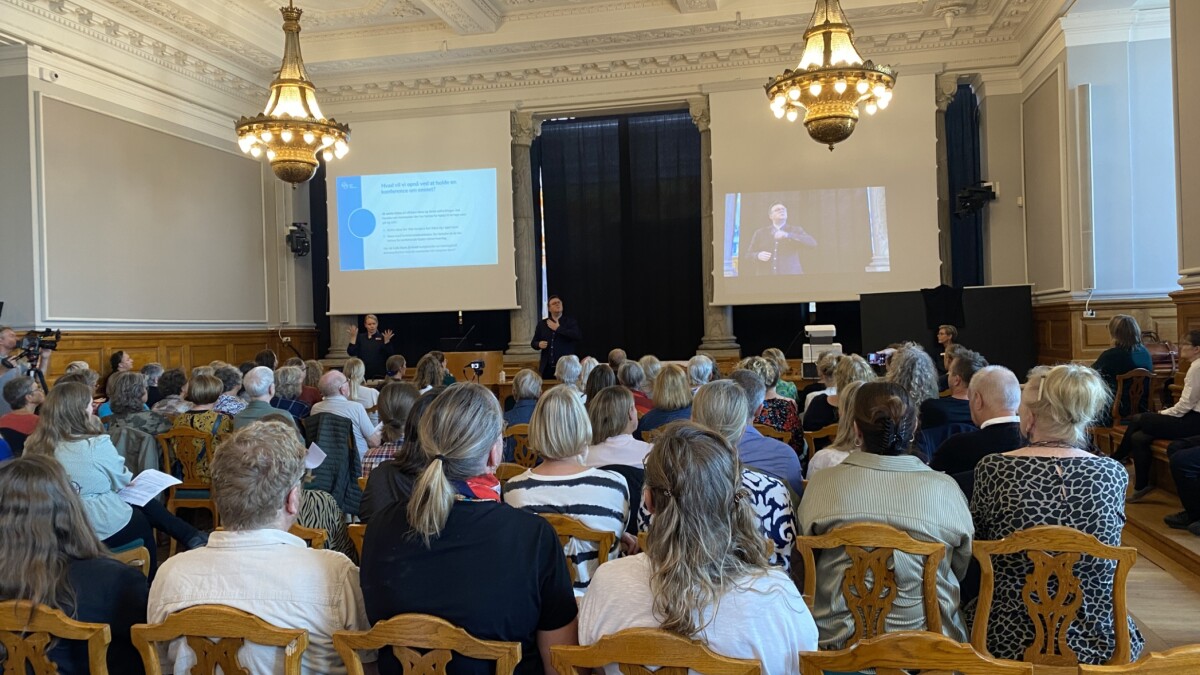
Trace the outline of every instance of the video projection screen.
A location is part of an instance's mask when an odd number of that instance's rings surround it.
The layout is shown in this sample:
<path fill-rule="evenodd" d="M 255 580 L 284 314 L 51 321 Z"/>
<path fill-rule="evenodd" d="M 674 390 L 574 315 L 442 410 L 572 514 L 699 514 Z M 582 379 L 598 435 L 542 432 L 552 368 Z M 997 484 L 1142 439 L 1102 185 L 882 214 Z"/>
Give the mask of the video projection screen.
<path fill-rule="evenodd" d="M 347 314 L 506 309 L 516 308 L 513 238 L 510 133 L 509 113 L 503 111 L 438 117 L 355 123 L 349 156 L 328 165 L 327 185 L 330 237 L 330 314 Z"/>
<path fill-rule="evenodd" d="M 918 289 L 939 284 L 936 173 L 934 82 L 933 75 L 901 76 L 890 108 L 871 116 L 864 114 L 853 135 L 832 151 L 810 139 L 800 120 L 792 124 L 775 119 L 761 90 L 711 93 L 714 218 L 714 305 L 732 305 L 857 300 L 861 293 Z"/>

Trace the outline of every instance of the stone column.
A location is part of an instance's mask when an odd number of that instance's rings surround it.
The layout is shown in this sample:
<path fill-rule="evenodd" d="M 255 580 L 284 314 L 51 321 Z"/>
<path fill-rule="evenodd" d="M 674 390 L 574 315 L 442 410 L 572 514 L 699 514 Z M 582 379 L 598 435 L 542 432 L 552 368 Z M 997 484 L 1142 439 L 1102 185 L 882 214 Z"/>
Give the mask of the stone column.
<path fill-rule="evenodd" d="M 349 357 L 346 348 L 349 343 L 347 335 L 347 329 L 356 324 L 357 316 L 353 315 L 330 315 L 330 331 L 331 343 L 329 351 L 322 360 L 322 364 L 327 367 L 341 367 Z"/>
<path fill-rule="evenodd" d="M 701 226 L 704 334 L 697 351 L 715 357 L 740 357 L 740 347 L 733 332 L 732 308 L 728 306 L 714 306 L 713 249 L 714 233 L 713 214 L 712 176 L 710 115 L 708 96 L 688 98 L 689 112 L 700 133 L 701 143 Z"/>
<path fill-rule="evenodd" d="M 518 362 L 531 360 L 537 353 L 530 345 L 536 328 L 539 305 L 536 290 L 537 273 L 534 228 L 534 206 L 532 194 L 532 172 L 530 158 L 530 146 L 540 131 L 540 120 L 536 120 L 531 112 L 515 111 L 511 113 L 511 145 L 515 262 L 518 307 L 510 312 L 510 343 L 506 352 L 506 361 Z"/>

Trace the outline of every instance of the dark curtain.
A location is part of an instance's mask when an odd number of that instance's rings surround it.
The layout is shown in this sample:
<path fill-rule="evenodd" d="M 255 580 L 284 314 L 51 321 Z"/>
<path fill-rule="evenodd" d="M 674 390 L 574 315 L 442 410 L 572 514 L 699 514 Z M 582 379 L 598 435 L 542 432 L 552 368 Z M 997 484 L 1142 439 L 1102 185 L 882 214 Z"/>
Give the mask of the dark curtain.
<path fill-rule="evenodd" d="M 311 231 L 312 283 L 314 322 L 317 329 L 317 358 L 321 358 L 329 352 L 331 336 L 330 332 L 328 282 L 329 284 L 329 255 L 326 189 L 326 164 L 319 160 L 319 166 L 309 184 L 310 227 Z M 289 352 L 285 359 L 293 355 Z"/>
<path fill-rule="evenodd" d="M 983 245 L 983 210 L 961 215 L 956 214 L 956 196 L 961 189 L 978 185 L 981 181 L 979 112 L 976 98 L 969 84 L 960 84 L 953 100 L 948 107 L 945 115 L 951 219 L 951 249 L 953 286 L 958 287 L 984 285 Z"/>
<path fill-rule="evenodd" d="M 562 297 L 566 312 L 580 321 L 584 336 L 579 352 L 602 357 L 618 345 L 634 355 L 653 353 L 663 358 L 685 358 L 694 353 L 702 335 L 700 248 L 700 178 L 699 133 L 686 112 L 546 122 L 531 151 L 535 177 L 540 176 L 547 292 Z"/>

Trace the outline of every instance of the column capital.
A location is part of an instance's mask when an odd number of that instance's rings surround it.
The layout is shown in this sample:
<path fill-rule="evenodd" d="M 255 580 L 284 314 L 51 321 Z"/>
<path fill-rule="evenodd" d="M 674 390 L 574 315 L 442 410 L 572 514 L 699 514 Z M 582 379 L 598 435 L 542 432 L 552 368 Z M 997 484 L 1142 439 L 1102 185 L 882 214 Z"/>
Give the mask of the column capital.
<path fill-rule="evenodd" d="M 532 144 L 533 140 L 540 134 L 541 120 L 535 118 L 533 112 L 517 110 L 510 112 L 510 117 L 512 144 L 528 146 Z"/>
<path fill-rule="evenodd" d="M 956 95 L 958 86 L 958 78 L 956 74 L 943 74 L 936 77 L 936 103 L 938 111 L 944 113 Z"/>
<path fill-rule="evenodd" d="M 701 133 L 709 132 L 710 128 L 710 113 L 709 100 L 707 96 L 701 96 L 687 99 L 690 115 L 694 124 L 695 124 Z"/>

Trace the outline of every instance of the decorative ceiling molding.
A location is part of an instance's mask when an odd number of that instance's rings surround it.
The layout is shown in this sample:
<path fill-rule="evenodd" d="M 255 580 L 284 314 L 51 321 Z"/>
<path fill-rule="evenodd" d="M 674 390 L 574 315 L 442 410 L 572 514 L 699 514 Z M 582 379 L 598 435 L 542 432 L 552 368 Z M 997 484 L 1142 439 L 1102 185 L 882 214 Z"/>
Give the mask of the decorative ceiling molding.
<path fill-rule="evenodd" d="M 223 29 L 193 12 L 187 10 L 175 3 L 162 0 L 106 0 L 113 7 L 219 57 L 231 59 L 248 70 L 253 71 L 278 67 L 279 55 L 268 52 Z"/>
<path fill-rule="evenodd" d="M 491 0 L 423 0 L 424 3 L 456 33 L 460 35 L 487 33 L 497 32 L 502 20 L 498 8 L 492 4 Z"/>
<path fill-rule="evenodd" d="M 675 0 L 676 6 L 679 12 L 684 14 L 714 11 L 718 9 L 718 0 Z"/>
<path fill-rule="evenodd" d="M 1170 9 L 1163 8 L 1146 10 L 1114 10 L 1073 13 L 1063 18 L 1061 23 L 1068 48 L 1072 47 L 1119 42 L 1131 42 L 1170 38 Z"/>

